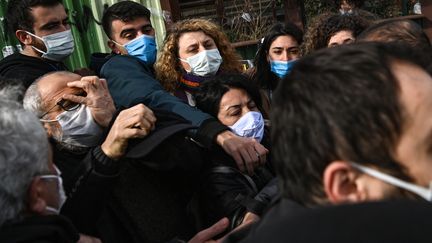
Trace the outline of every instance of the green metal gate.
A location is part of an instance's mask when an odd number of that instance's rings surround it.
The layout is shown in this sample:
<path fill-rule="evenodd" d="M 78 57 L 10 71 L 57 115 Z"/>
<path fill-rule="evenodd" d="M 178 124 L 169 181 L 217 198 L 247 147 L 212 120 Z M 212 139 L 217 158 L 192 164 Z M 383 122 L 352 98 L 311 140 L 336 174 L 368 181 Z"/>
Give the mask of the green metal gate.
<path fill-rule="evenodd" d="M 106 46 L 107 38 L 104 33 L 101 25 L 97 24 L 101 21 L 104 9 L 121 0 L 63 0 L 63 4 L 68 11 L 70 19 L 72 23 L 72 31 L 75 42 L 75 51 L 65 62 L 68 67 L 72 70 L 84 67 L 88 67 L 91 54 L 97 52 L 107 53 L 111 50 Z M 156 41 L 160 47 L 166 32 L 161 6 L 159 0 L 133 0 L 149 8 L 152 13 L 151 21 L 156 31 Z M 13 52 L 18 51 L 19 43 L 16 39 L 16 37 L 6 33 L 3 28 L 4 17 L 8 0 L 0 0 L 0 47 L 2 51 L 1 58 Z"/>

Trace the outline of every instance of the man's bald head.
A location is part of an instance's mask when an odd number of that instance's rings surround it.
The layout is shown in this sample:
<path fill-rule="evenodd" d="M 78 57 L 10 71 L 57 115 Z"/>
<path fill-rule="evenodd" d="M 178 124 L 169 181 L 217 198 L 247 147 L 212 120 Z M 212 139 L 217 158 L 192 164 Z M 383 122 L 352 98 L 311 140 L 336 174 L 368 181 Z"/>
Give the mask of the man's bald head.
<path fill-rule="evenodd" d="M 67 87 L 67 83 L 73 81 L 82 79 L 80 75 L 71 72 L 65 71 L 57 71 L 48 73 L 42 76 L 33 82 L 31 86 L 27 90 L 24 99 L 24 108 L 33 112 L 39 117 L 43 114 L 56 103 L 61 99 L 61 95 L 66 91 L 72 89 Z"/>

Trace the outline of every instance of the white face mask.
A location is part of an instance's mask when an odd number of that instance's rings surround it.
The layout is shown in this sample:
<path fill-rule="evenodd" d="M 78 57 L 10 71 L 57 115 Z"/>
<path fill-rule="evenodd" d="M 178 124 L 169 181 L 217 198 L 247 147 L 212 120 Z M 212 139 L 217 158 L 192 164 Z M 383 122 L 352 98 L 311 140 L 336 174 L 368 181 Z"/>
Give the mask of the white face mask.
<path fill-rule="evenodd" d="M 222 62 L 222 58 L 217 48 L 213 49 L 199 52 L 198 54 L 192 56 L 185 59 L 179 59 L 182 61 L 188 63 L 191 68 L 191 70 L 185 70 L 189 73 L 199 76 L 204 76 L 215 75 L 218 70 Z"/>
<path fill-rule="evenodd" d="M 55 214 L 59 214 L 60 210 L 64 204 L 67 199 L 63 186 L 63 182 L 61 176 L 60 177 L 61 173 L 60 171 L 54 164 L 54 167 L 57 173 L 57 175 L 43 175 L 39 177 L 42 179 L 55 179 L 59 182 L 57 183 L 58 187 L 58 192 L 59 202 L 59 206 L 58 208 L 54 208 L 49 206 L 46 206 L 45 210 Z"/>
<path fill-rule="evenodd" d="M 254 138 L 260 143 L 262 139 L 264 134 L 264 120 L 261 113 L 260 112 L 250 111 L 241 117 L 236 123 L 231 126 L 230 127 L 233 132 L 239 136 L 243 137 L 247 137 Z"/>
<path fill-rule="evenodd" d="M 82 104 L 78 109 L 71 111 L 65 111 L 61 113 L 56 117 L 55 121 L 58 121 L 62 129 L 62 135 L 60 141 L 64 143 L 81 147 L 90 147 L 97 146 L 102 136 L 103 130 L 94 120 L 89 107 Z"/>
<path fill-rule="evenodd" d="M 429 188 L 422 187 L 409 182 L 403 181 L 397 178 L 386 174 L 374 169 L 360 165 L 356 163 L 351 162 L 350 164 L 355 168 L 363 173 L 376 178 L 387 183 L 406 190 L 418 195 L 419 196 L 430 202 L 432 202 L 432 182 L 430 182 Z"/>
<path fill-rule="evenodd" d="M 60 32 L 53 34 L 41 37 L 35 35 L 26 31 L 26 33 L 30 35 L 43 41 L 46 48 L 46 52 L 43 51 L 33 46 L 32 48 L 42 54 L 42 57 L 48 59 L 55 61 L 62 61 L 72 54 L 74 50 L 74 41 L 71 30 L 65 30 L 67 31 Z"/>

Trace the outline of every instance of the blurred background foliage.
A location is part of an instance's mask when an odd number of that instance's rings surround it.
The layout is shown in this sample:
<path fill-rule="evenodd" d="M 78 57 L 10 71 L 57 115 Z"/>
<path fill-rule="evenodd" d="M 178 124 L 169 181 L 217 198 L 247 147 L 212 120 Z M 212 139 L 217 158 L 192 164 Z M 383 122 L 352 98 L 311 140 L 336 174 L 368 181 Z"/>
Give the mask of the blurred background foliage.
<path fill-rule="evenodd" d="M 381 18 L 390 18 L 410 14 L 412 14 L 413 5 L 418 1 L 414 0 L 365 0 L 363 1 L 358 1 L 363 3 L 362 9 L 370 12 L 376 15 Z M 308 22 L 311 18 L 324 12 L 334 12 L 338 11 L 339 7 L 337 3 L 340 1 L 330 0 L 304 0 L 305 14 L 306 22 Z"/>

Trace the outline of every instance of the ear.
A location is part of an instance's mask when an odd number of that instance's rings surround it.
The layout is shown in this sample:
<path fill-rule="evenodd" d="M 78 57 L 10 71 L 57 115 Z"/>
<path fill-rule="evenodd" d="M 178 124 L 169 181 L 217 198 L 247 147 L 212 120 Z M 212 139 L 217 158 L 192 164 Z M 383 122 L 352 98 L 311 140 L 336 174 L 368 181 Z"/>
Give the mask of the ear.
<path fill-rule="evenodd" d="M 48 138 L 49 138 L 53 137 L 54 129 L 52 125 L 51 126 L 50 122 L 43 122 L 43 126 L 45 129 L 47 133 Z"/>
<path fill-rule="evenodd" d="M 21 30 L 17 30 L 15 33 L 16 36 L 18 40 L 22 43 L 26 45 L 28 45 L 32 44 L 32 36 L 25 32 L 26 31 Z"/>
<path fill-rule="evenodd" d="M 121 52 L 117 46 L 113 41 L 109 40 L 107 42 L 108 47 L 115 53 L 117 54 L 121 54 Z"/>
<path fill-rule="evenodd" d="M 324 184 L 324 189 L 330 202 L 336 204 L 353 202 L 352 203 L 363 201 L 364 197 L 365 196 L 361 186 L 359 186 L 359 172 L 350 166 L 350 164 L 344 161 L 332 161 L 326 168 L 324 172 L 323 180 Z"/>
<path fill-rule="evenodd" d="M 28 193 L 28 210 L 36 214 L 40 215 L 44 214 L 46 206 L 47 205 L 45 200 L 43 196 L 45 188 L 42 181 L 39 177 L 35 177 L 32 181 L 29 188 Z"/>

